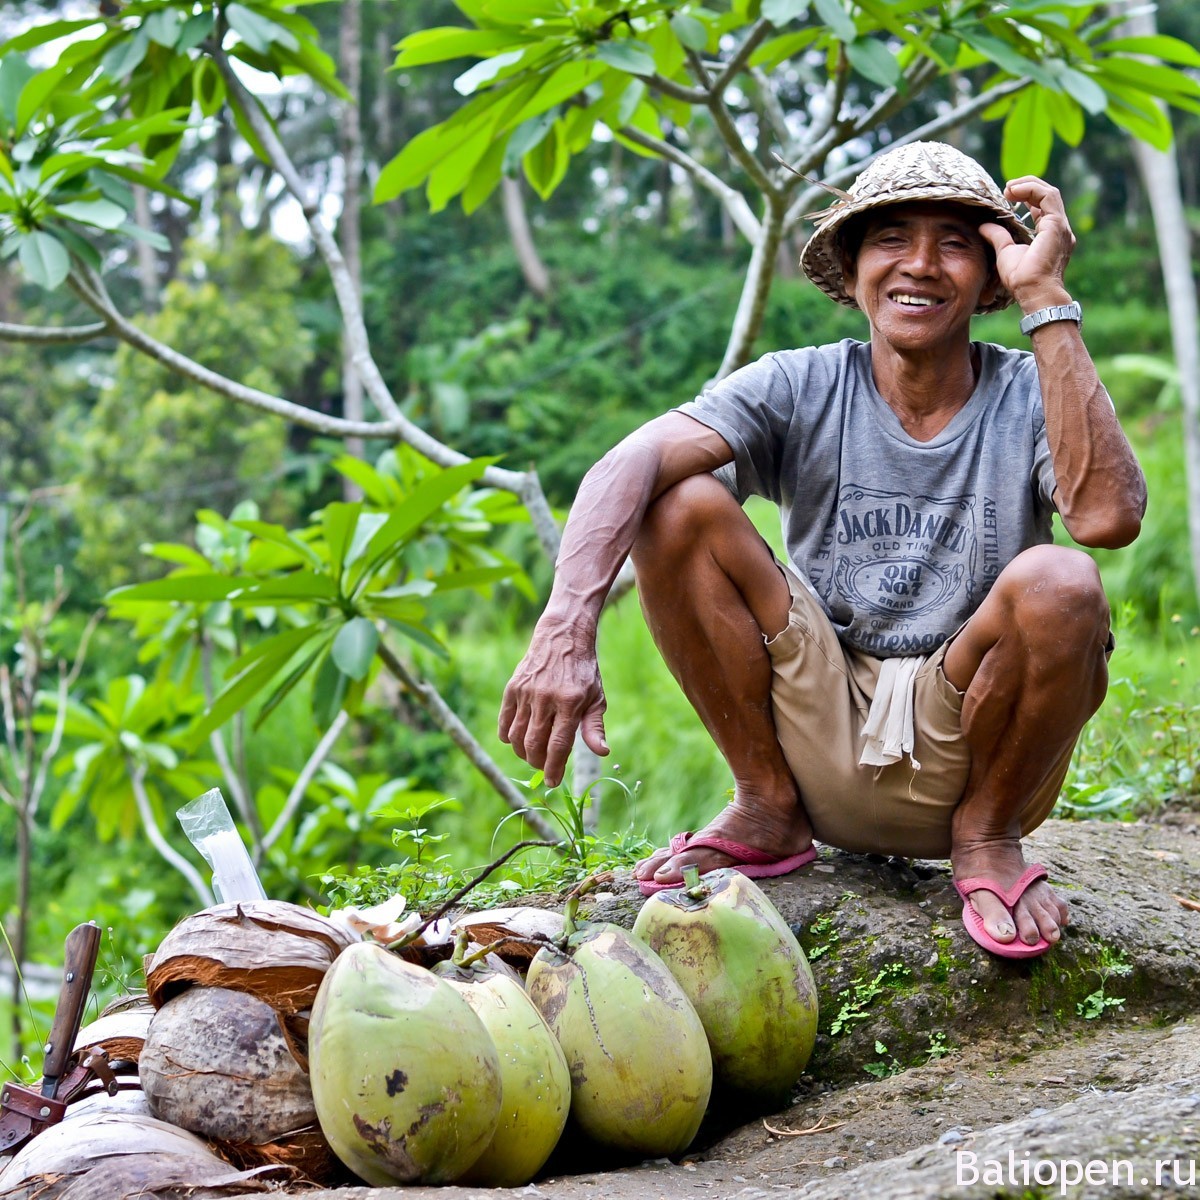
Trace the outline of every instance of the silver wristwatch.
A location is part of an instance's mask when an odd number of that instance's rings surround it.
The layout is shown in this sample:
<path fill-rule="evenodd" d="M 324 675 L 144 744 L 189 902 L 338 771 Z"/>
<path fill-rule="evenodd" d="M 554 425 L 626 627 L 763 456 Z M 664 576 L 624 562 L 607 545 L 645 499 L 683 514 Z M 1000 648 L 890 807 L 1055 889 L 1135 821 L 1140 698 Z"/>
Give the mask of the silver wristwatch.
<path fill-rule="evenodd" d="M 1083 322 L 1082 309 L 1078 302 L 1073 301 L 1067 304 L 1046 306 L 1024 316 L 1020 323 L 1021 334 L 1029 335 L 1034 330 L 1046 324 L 1068 320 L 1074 321 L 1081 327 Z"/>

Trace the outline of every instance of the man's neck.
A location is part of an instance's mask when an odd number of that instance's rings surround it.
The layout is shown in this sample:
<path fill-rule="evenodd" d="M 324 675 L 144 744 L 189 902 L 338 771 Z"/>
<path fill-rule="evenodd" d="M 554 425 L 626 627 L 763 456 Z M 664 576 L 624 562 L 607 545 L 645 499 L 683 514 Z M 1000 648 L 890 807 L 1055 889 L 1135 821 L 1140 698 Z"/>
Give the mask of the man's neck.
<path fill-rule="evenodd" d="M 906 432 L 917 441 L 927 441 L 939 434 L 973 394 L 978 374 L 977 357 L 969 341 L 948 355 L 945 350 L 913 353 L 902 351 L 873 339 L 871 347 L 871 365 L 874 382 L 881 396 L 896 414 Z"/>

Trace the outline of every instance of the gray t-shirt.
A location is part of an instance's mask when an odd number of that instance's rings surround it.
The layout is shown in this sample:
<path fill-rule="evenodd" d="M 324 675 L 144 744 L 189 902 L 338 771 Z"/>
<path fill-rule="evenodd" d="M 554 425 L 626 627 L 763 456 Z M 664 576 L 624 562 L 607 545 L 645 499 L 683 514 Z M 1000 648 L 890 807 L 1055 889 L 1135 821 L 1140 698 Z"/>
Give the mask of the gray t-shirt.
<path fill-rule="evenodd" d="M 931 653 L 978 608 L 1003 568 L 1023 549 L 1050 542 L 1055 480 L 1046 437 L 1040 389 L 1032 354 L 976 342 L 980 367 L 976 388 L 968 402 L 936 437 L 924 443 L 911 438 L 876 389 L 870 369 L 870 345 L 848 339 L 834 345 L 772 353 L 736 372 L 678 409 L 721 434 L 736 455 L 734 464 L 718 473 L 741 501 L 756 494 L 779 504 L 791 566 L 811 585 L 843 642 L 879 658 Z"/>

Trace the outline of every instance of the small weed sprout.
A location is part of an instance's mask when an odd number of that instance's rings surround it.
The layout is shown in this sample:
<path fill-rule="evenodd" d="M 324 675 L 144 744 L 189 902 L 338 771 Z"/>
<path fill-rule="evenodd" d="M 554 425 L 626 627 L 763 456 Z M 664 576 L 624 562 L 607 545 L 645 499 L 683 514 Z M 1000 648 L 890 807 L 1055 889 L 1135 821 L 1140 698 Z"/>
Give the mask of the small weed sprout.
<path fill-rule="evenodd" d="M 1091 971 L 1099 977 L 1099 986 L 1075 1005 L 1077 1014 L 1085 1020 L 1098 1020 L 1109 1010 L 1123 1008 L 1125 1001 L 1124 997 L 1109 995 L 1106 990 L 1110 980 L 1114 977 L 1127 977 L 1132 973 L 1133 965 L 1104 947 L 1098 966 Z"/>
<path fill-rule="evenodd" d="M 903 963 L 893 962 L 887 964 L 869 981 L 861 978 L 848 988 L 839 993 L 840 1007 L 831 1024 L 829 1033 L 833 1037 L 837 1037 L 868 1017 L 868 1010 L 886 989 L 896 987 L 911 977 L 911 971 Z"/>

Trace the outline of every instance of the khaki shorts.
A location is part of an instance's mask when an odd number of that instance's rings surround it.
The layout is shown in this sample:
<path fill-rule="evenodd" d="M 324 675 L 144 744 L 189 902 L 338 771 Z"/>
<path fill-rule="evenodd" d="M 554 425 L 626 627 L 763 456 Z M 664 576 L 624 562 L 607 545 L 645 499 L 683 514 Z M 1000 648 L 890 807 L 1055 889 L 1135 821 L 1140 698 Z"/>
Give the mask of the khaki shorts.
<path fill-rule="evenodd" d="M 960 730 L 963 695 L 945 677 L 941 663 L 952 638 L 932 654 L 914 678 L 915 757 L 922 769 L 915 771 L 907 755 L 886 767 L 858 766 L 864 743 L 862 735 L 882 661 L 843 645 L 814 595 L 789 568 L 783 568 L 793 595 L 788 627 L 766 644 L 773 666 L 772 700 L 778 739 L 799 788 L 817 840 L 849 851 L 915 857 L 947 858 L 951 850 L 951 817 L 966 787 L 971 755 Z M 1053 809 L 1071 761 L 1070 748 L 1055 764 L 1039 791 L 1031 797 L 1021 812 L 1022 836 L 1041 824 Z"/>

